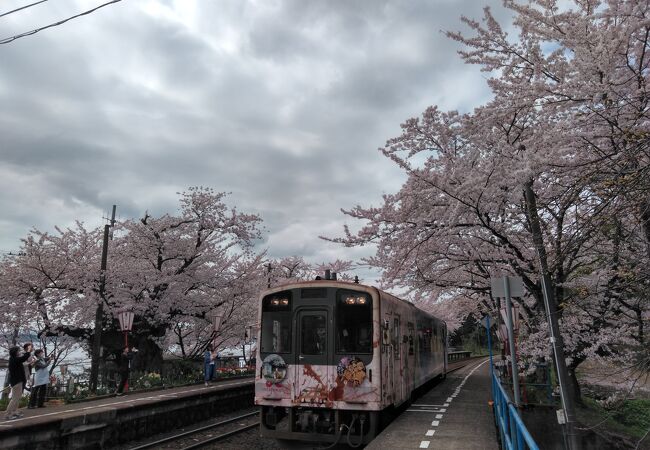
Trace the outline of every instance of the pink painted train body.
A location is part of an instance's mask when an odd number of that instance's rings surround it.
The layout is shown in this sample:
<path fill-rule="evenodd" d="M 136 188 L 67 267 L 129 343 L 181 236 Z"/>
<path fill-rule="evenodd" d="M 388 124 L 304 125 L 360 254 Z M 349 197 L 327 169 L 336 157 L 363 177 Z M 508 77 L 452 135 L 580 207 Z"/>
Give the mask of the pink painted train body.
<path fill-rule="evenodd" d="M 409 401 L 414 390 L 430 380 L 445 376 L 447 367 L 446 324 L 408 303 L 374 287 L 333 280 L 320 280 L 283 285 L 262 292 L 260 302 L 255 401 L 261 408 L 261 434 L 268 437 L 327 442 L 346 440 L 351 445 L 369 442 L 378 433 L 381 415 Z"/>

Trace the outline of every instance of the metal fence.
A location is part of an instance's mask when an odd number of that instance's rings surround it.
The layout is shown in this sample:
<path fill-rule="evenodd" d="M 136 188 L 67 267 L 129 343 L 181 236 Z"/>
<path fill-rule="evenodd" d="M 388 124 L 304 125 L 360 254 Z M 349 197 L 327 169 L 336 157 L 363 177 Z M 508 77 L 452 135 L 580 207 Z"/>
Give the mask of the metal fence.
<path fill-rule="evenodd" d="M 500 383 L 495 373 L 492 370 L 492 389 L 494 405 L 493 404 L 496 424 L 500 434 L 501 444 L 502 449 L 507 450 L 523 450 L 528 449 L 535 450 L 539 450 L 539 448 L 528 431 L 517 411 L 503 387 Z"/>
<path fill-rule="evenodd" d="M 468 358 L 471 356 L 471 351 L 453 351 L 448 353 L 448 362 L 451 362 L 460 360 Z"/>

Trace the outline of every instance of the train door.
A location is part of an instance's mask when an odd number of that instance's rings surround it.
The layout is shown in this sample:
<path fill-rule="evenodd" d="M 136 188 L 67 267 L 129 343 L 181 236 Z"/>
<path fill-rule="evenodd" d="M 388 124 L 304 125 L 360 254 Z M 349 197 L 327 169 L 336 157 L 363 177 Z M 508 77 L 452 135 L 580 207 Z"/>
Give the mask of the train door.
<path fill-rule="evenodd" d="M 415 328 L 413 322 L 407 322 L 407 351 L 404 358 L 404 365 L 409 369 L 405 369 L 404 374 L 404 380 L 406 391 L 410 394 L 414 388 L 414 382 L 417 370 L 416 365 L 416 343 Z"/>
<path fill-rule="evenodd" d="M 329 319 L 327 309 L 311 309 L 309 310 L 297 310 L 296 315 L 296 328 L 297 332 L 296 341 L 297 357 L 295 379 L 295 391 L 296 399 L 302 403 L 324 403 L 327 399 L 329 372 L 328 363 L 330 356 L 328 329 Z"/>
<path fill-rule="evenodd" d="M 397 404 L 402 403 L 406 398 L 405 390 L 406 390 L 404 377 L 403 354 L 401 329 L 400 316 L 396 314 L 393 320 L 393 348 L 394 372 L 395 387 L 394 385 L 395 400 Z"/>

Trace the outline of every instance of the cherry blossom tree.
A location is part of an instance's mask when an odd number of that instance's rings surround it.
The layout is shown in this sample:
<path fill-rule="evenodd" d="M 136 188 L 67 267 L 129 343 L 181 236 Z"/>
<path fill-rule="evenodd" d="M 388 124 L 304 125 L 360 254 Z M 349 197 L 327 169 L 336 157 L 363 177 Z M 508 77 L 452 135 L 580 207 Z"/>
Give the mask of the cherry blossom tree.
<path fill-rule="evenodd" d="M 483 23 L 463 18 L 472 34 L 448 33 L 449 37 L 466 45 L 460 56 L 491 74 L 488 83 L 494 94 L 493 100 L 465 115 L 429 107 L 420 118 L 409 119 L 402 125 L 403 135 L 389 141 L 381 151 L 409 174 L 400 192 L 385 196 L 382 207 L 355 207 L 345 213 L 368 223 L 358 232 L 334 240 L 349 246 L 377 243 L 377 254 L 366 262 L 383 270 L 384 284 L 389 287 L 407 287 L 415 300 L 458 325 L 468 314 L 496 313 L 498 302 L 490 296 L 489 276 L 505 274 L 521 275 L 530 295 L 518 301 L 524 312 L 526 327 L 522 349 L 526 358 L 548 357 L 546 326 L 538 274 L 550 275 L 554 283 L 571 375 L 578 396 L 575 369 L 588 357 L 629 359 L 644 344 L 644 319 L 648 312 L 647 287 L 641 275 L 648 262 L 648 252 L 634 254 L 632 248 L 648 248 L 647 221 L 648 203 L 646 93 L 648 25 L 646 1 L 575 2 L 574 8 L 560 11 L 556 1 L 542 0 L 523 5 L 508 0 L 503 3 L 515 14 L 514 25 L 520 33 L 517 39 L 510 38 L 486 8 Z"/>
<path fill-rule="evenodd" d="M 136 313 L 131 341 L 141 349 L 136 368 L 160 371 L 162 350 L 173 344 L 180 345 L 187 357 L 195 356 L 212 338 L 211 315 L 218 310 L 224 310 L 232 329 L 225 327 L 218 336 L 223 340 L 231 339 L 238 317 L 251 316 L 260 282 L 261 255 L 253 254 L 253 242 L 260 237 L 258 216 L 239 212 L 236 208 L 228 208 L 224 201 L 226 195 L 207 188 L 191 188 L 180 195 L 180 211 L 178 215 L 167 214 L 157 218 L 146 214 L 141 220 L 127 220 L 116 225 L 112 242 L 104 292 L 100 296 L 101 229 L 86 230 L 80 222 L 72 228 L 49 233 L 33 230 L 23 241 L 19 254 L 4 258 L 0 267 L 0 283 L 4 288 L 0 297 L 4 333 L 10 336 L 13 330 L 37 329 L 39 336 L 55 338 L 69 336 L 88 348 L 94 334 L 94 316 L 99 301 L 104 303 L 102 345 L 109 350 L 104 357 L 118 352 L 123 345 L 123 338 L 116 319 L 118 311 L 128 307 Z"/>
<path fill-rule="evenodd" d="M 182 353 L 188 354 L 184 341 L 189 335 L 185 332 L 190 328 L 195 335 L 194 327 L 205 329 L 216 309 L 241 312 L 252 300 L 245 282 L 256 269 L 259 261 L 251 252 L 253 242 L 261 236 L 258 227 L 261 220 L 258 216 L 242 213 L 224 203 L 225 193 L 218 193 L 208 188 L 197 187 L 180 194 L 180 214 L 174 215 L 166 214 L 158 218 L 145 214 L 141 220 L 128 220 L 116 225 L 111 261 L 107 276 L 107 303 L 109 311 L 108 321 L 114 320 L 116 311 L 127 308 L 135 312 L 133 339 L 143 353 L 138 364 L 151 370 L 161 367 L 161 346 L 170 330 L 176 337 Z M 190 355 L 194 355 L 210 341 L 199 334 Z"/>

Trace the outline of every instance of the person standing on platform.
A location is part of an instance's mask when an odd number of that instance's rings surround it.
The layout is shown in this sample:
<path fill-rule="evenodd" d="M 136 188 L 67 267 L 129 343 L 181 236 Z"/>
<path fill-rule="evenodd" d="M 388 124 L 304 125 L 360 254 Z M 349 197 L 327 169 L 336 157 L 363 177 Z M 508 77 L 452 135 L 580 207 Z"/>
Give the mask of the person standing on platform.
<path fill-rule="evenodd" d="M 127 385 L 129 376 L 130 368 L 130 364 L 133 357 L 133 352 L 130 351 L 128 347 L 125 347 L 119 359 L 118 368 L 120 376 L 120 382 L 119 386 L 117 390 L 117 395 L 122 395 L 124 390 Z"/>
<path fill-rule="evenodd" d="M 55 356 L 53 352 L 49 357 L 45 358 L 43 349 L 39 349 L 34 352 L 35 361 L 34 364 L 35 371 L 34 380 L 29 403 L 28 408 L 31 409 L 38 407 L 40 408 L 44 407 L 44 404 L 47 387 L 49 380 L 49 372 L 48 367 Z"/>
<path fill-rule="evenodd" d="M 21 397 L 22 399 L 23 388 L 26 382 L 25 370 L 23 364 L 30 358 L 32 348 L 31 344 L 24 345 L 25 352 L 21 355 L 21 348 L 17 346 L 11 347 L 9 351 L 10 358 L 9 359 L 8 369 L 9 383 L 11 387 L 11 399 L 6 410 L 6 420 L 13 420 L 22 417 L 22 413 L 16 413 Z"/>
<path fill-rule="evenodd" d="M 23 363 L 23 367 L 25 372 L 26 381 L 23 389 L 28 391 L 31 390 L 33 384 L 32 379 L 32 368 L 36 360 L 35 356 L 33 354 Z M 30 343 L 28 343 L 23 345 L 24 352 L 28 352 L 28 347 L 33 349 L 33 345 Z"/>
<path fill-rule="evenodd" d="M 207 348 L 204 354 L 204 376 L 205 386 L 207 386 L 212 379 L 214 375 L 215 361 L 213 353 L 213 348 L 211 344 Z"/>

